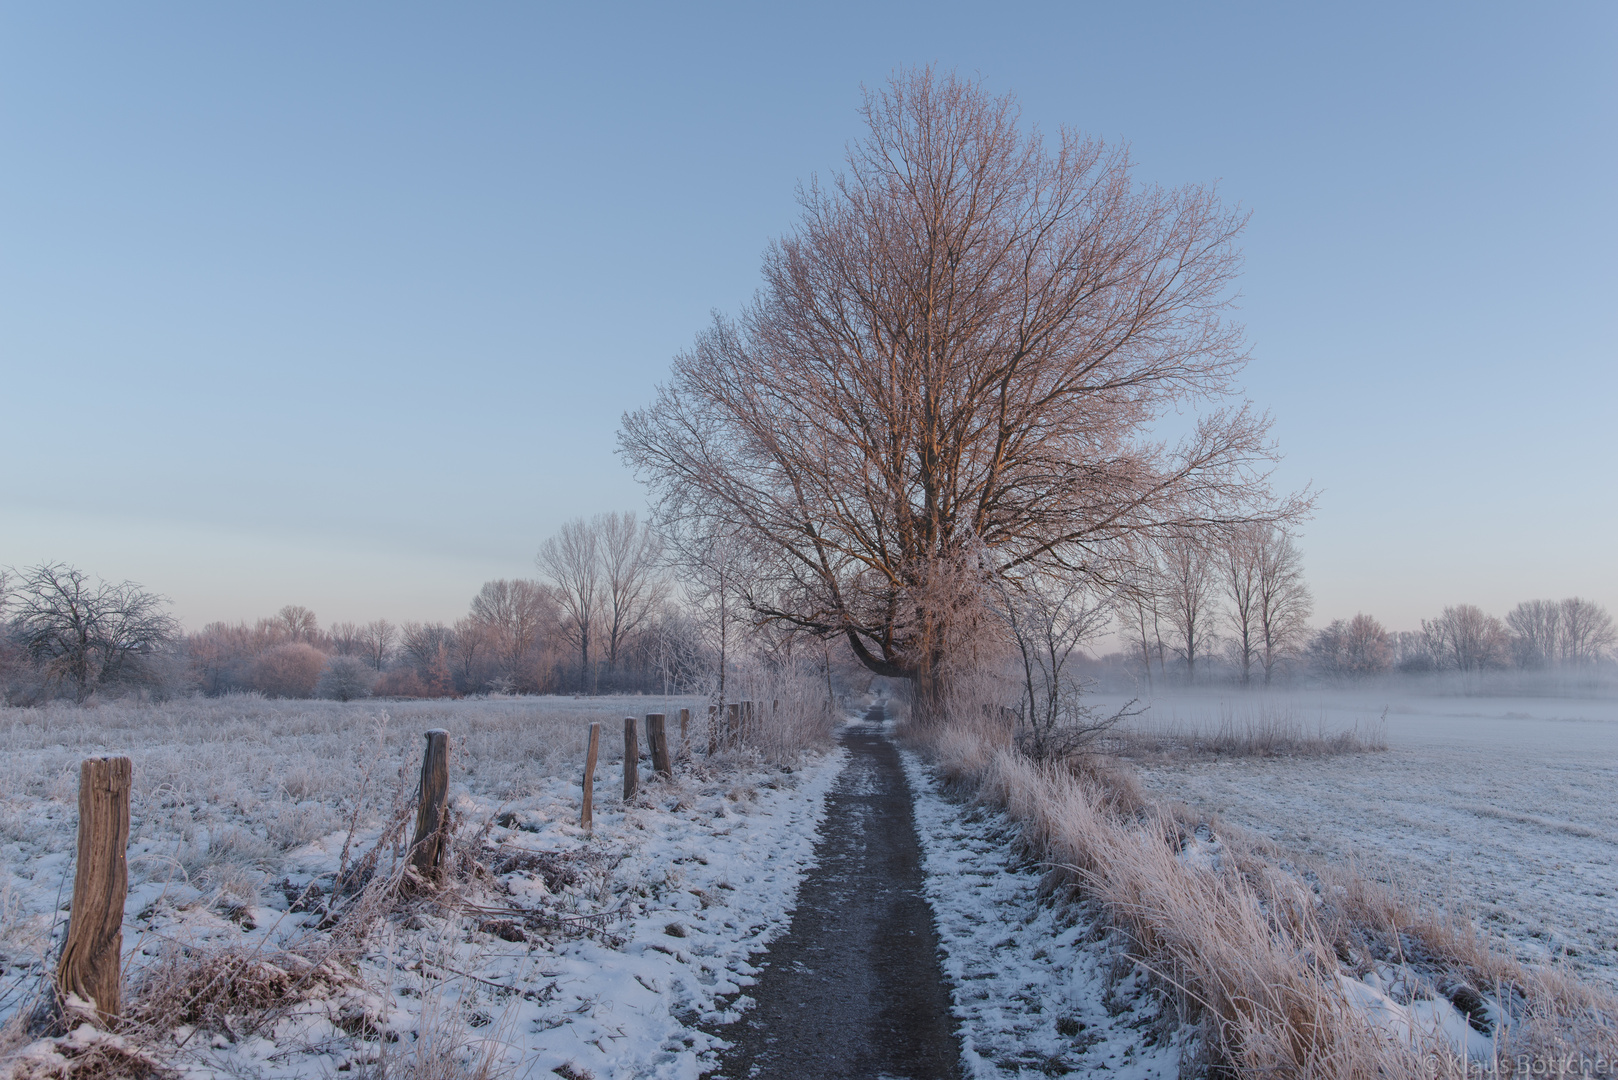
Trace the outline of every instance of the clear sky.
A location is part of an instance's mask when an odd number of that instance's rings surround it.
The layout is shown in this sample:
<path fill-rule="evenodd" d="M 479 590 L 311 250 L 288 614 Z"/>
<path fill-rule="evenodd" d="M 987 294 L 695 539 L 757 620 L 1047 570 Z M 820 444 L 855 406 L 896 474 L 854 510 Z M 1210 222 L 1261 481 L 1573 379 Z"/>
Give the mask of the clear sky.
<path fill-rule="evenodd" d="M 1502 613 L 1519 599 L 1583 593 L 1618 611 L 1618 498 L 1612 481 L 1618 410 L 1618 4 L 836 4 L 807 5 L 0 4 L 0 566 L 60 559 L 167 593 L 188 626 L 307 604 L 323 619 L 454 618 L 488 577 L 531 575 L 534 549 L 564 519 L 644 503 L 612 451 L 620 413 L 641 403 L 712 309 L 733 310 L 754 290 L 763 244 L 793 225 L 795 183 L 836 169 L 844 144 L 860 135 L 859 90 L 906 64 L 939 63 L 1020 95 L 1027 120 L 1130 142 L 1145 182 L 1219 182 L 1225 198 L 1251 209 L 1242 302 L 1254 354 L 1245 392 L 1276 415 L 1284 486 L 1322 489 L 1304 544 L 1320 620 L 1366 610 L 1398 629 L 1460 601 Z"/>

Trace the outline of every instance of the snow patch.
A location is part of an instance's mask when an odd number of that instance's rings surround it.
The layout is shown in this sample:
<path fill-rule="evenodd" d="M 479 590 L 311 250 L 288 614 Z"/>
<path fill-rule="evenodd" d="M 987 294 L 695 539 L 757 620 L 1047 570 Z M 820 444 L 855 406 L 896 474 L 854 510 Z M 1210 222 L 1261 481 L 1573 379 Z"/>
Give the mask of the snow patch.
<path fill-rule="evenodd" d="M 1041 869 L 1021 862 L 1012 852 L 1017 827 L 1001 814 L 946 798 L 937 779 L 914 752 L 900 751 L 913 796 L 916 826 L 924 853 L 927 898 L 933 908 L 968 1075 L 975 1080 L 1098 1074 L 1129 1080 L 1163 1080 L 1179 1076 L 1181 1060 L 1190 1058 L 1190 1029 L 1170 1025 L 1161 1012 L 1161 1002 L 1139 969 L 1115 976 L 1128 963 L 1113 936 L 1082 908 L 1045 902 L 1040 895 Z"/>

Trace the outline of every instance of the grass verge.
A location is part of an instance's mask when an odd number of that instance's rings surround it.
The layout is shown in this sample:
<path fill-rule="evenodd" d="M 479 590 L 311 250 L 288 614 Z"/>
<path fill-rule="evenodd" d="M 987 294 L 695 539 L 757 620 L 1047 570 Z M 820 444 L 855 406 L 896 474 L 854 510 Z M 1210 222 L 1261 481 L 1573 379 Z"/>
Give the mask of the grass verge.
<path fill-rule="evenodd" d="M 1618 1056 L 1618 1000 L 1552 970 L 1532 968 L 1492 950 L 1471 924 L 1418 909 L 1380 886 L 1340 868 L 1312 865 L 1266 843 L 1198 820 L 1192 810 L 1156 804 L 1144 796 L 1129 769 L 1092 756 L 1062 764 L 1036 763 L 1005 745 L 1003 736 L 967 726 L 946 726 L 923 739 L 946 778 L 1018 822 L 1027 851 L 1100 908 L 1104 918 L 1126 936 L 1135 962 L 1149 971 L 1186 1020 L 1200 1024 L 1203 1059 L 1192 1068 L 1208 1076 L 1342 1078 L 1554 1074 L 1558 1066 Z"/>

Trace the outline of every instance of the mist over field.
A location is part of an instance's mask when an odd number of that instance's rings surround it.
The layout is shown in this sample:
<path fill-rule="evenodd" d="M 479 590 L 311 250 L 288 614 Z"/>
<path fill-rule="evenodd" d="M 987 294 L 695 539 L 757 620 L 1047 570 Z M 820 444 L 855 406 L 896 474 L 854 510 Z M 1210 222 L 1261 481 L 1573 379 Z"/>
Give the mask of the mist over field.
<path fill-rule="evenodd" d="M 1435 680 L 1389 680 L 1377 687 L 1269 693 L 1170 693 L 1154 695 L 1120 735 L 1120 752 L 1142 762 L 1141 776 L 1148 790 L 1163 798 L 1187 802 L 1226 825 L 1249 830 L 1318 859 L 1353 865 L 1405 893 L 1472 920 L 1524 958 L 1559 961 L 1618 988 L 1618 818 L 1608 794 L 1618 782 L 1618 695 L 1610 682 L 1564 689 L 1557 695 L 1534 694 L 1537 686 L 1496 685 L 1494 693 L 1462 694 Z M 1385 747 L 1348 756 L 1314 756 L 1287 751 L 1300 736 L 1331 735 L 1353 732 Z M 1192 754 L 1197 736 L 1230 736 L 1229 747 Z M 1239 744 L 1276 741 L 1275 756 Z M 1127 699 L 1112 693 L 1099 699 L 1120 706 Z"/>

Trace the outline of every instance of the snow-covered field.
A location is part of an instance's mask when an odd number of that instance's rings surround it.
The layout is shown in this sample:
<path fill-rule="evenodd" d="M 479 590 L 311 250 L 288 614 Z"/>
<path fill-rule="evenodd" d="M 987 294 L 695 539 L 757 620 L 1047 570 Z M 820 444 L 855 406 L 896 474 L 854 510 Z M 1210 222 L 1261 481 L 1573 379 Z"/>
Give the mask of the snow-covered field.
<path fill-rule="evenodd" d="M 1097 927 L 1088 906 L 1050 903 L 1039 896 L 1042 869 L 1019 861 L 1013 850 L 1016 828 L 1000 813 L 950 799 L 916 753 L 905 751 L 904 764 L 914 798 L 916 825 L 923 848 L 927 895 L 935 915 L 966 1068 L 972 1080 L 1100 1074 L 1124 1080 L 1161 1080 L 1178 1076 L 1190 1029 L 1165 1024 L 1158 996 L 1148 988 L 1143 971 L 1128 962 L 1122 943 Z"/>
<path fill-rule="evenodd" d="M 435 1058 L 520 1066 L 534 1076 L 564 1065 L 580 1076 L 696 1077 L 714 1045 L 698 1024 L 719 1019 L 715 1001 L 750 984 L 749 956 L 785 926 L 796 888 L 812 858 L 826 790 L 841 766 L 841 752 L 808 755 L 791 764 L 740 760 L 651 784 L 627 807 L 621 799 L 621 716 L 675 711 L 695 702 L 639 697 L 615 700 L 524 699 L 396 705 L 270 702 L 249 698 L 152 706 L 0 711 L 0 1022 L 18 1011 L 38 985 L 42 958 L 62 929 L 59 909 L 70 891 L 77 762 L 93 753 L 128 753 L 134 758 L 130 890 L 124 933 L 127 999 L 206 964 L 248 958 L 270 1001 L 239 1009 L 243 988 L 144 1033 L 140 1041 L 189 1076 L 330 1077 L 384 1057 L 424 1065 Z M 322 922 L 321 899 L 342 867 L 375 850 L 384 871 L 399 849 L 384 833 L 415 781 L 424 729 L 451 731 L 451 797 L 462 869 L 446 900 L 401 901 L 365 923 L 362 942 L 340 951 Z M 591 719 L 607 720 L 597 775 L 593 835 L 578 827 L 584 740 Z"/>
<path fill-rule="evenodd" d="M 1142 767 L 1145 787 L 1159 797 L 1179 800 L 1317 857 L 1352 861 L 1363 871 L 1444 910 L 1467 914 L 1524 960 L 1554 960 L 1618 990 L 1618 731 L 1618 701 L 1609 699 L 1419 696 L 1372 692 L 1320 693 L 1267 700 L 1238 695 L 1223 699 L 1159 697 L 1138 724 L 1212 725 L 1232 717 L 1289 713 L 1309 731 L 1373 726 L 1386 707 L 1387 752 L 1296 759 L 1240 758 Z"/>

